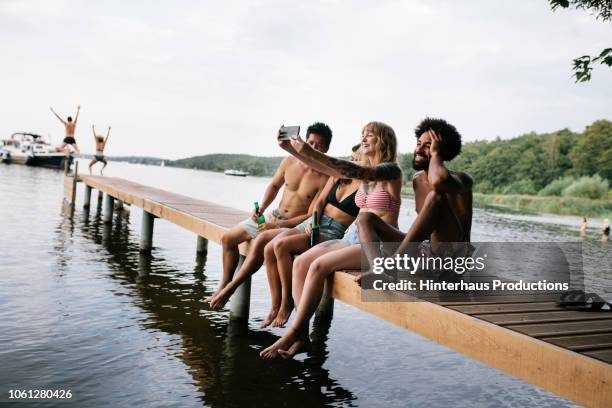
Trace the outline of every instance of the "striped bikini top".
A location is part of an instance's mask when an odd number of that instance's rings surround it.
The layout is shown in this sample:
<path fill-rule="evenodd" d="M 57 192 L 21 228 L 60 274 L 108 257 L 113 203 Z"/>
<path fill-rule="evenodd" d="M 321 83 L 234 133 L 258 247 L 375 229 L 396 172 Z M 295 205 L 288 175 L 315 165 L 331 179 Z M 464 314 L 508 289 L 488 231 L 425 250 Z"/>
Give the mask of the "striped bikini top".
<path fill-rule="evenodd" d="M 355 198 L 355 202 L 358 207 L 391 212 L 399 212 L 401 201 L 397 200 L 384 190 L 378 190 L 367 193 L 360 188 L 357 192 Z"/>

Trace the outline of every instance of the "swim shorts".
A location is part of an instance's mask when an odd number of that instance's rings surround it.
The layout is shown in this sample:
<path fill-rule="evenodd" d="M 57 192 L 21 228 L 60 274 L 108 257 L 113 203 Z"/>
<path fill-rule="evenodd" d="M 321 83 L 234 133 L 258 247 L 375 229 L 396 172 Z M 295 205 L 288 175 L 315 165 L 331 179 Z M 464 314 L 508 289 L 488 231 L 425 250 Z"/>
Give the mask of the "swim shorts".
<path fill-rule="evenodd" d="M 258 224 L 249 217 L 238 224 L 241 228 L 245 230 L 252 238 L 256 238 L 259 233 Z M 272 210 L 272 215 L 276 218 L 280 220 L 287 220 L 287 217 L 282 216 L 279 209 Z M 271 218 L 269 213 L 264 215 L 265 219 L 266 217 L 266 222 L 271 222 Z M 286 228 L 280 228 L 283 229 L 288 229 Z"/>

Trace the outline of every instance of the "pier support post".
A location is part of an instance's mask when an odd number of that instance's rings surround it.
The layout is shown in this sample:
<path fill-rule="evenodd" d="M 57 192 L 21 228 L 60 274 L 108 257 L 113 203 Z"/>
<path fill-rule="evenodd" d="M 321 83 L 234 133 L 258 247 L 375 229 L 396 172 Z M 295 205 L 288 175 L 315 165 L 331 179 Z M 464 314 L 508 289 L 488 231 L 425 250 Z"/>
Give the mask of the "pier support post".
<path fill-rule="evenodd" d="M 103 198 L 104 194 L 103 192 L 99 190 L 98 193 L 97 201 L 97 205 L 99 209 L 102 207 Z"/>
<path fill-rule="evenodd" d="M 315 317 L 330 319 L 333 317 L 334 303 L 334 298 L 328 294 L 324 293 L 319 304 L 315 313 Z"/>
<path fill-rule="evenodd" d="M 140 243 L 140 253 L 149 253 L 152 248 L 153 233 L 154 225 L 154 215 L 148 212 L 143 210 Z"/>
<path fill-rule="evenodd" d="M 85 185 L 84 196 L 84 203 L 83 207 L 86 209 L 89 209 L 91 204 L 91 199 L 92 187 L 88 185 Z"/>
<path fill-rule="evenodd" d="M 104 223 L 111 224 L 112 222 L 114 203 L 114 199 L 111 195 L 107 194 L 106 194 L 104 206 L 104 210 L 103 219 Z"/>
<path fill-rule="evenodd" d="M 124 206 L 123 203 L 124 202 L 120 200 L 116 200 L 115 205 L 115 209 L 118 210 L 123 210 Z"/>
<path fill-rule="evenodd" d="M 248 320 L 250 305 L 251 283 L 251 277 L 250 277 L 242 283 L 237 289 L 230 300 L 230 320 Z M 239 263 L 236 269 L 237 272 L 241 268 L 246 256 L 240 255 Z"/>
<path fill-rule="evenodd" d="M 208 247 L 208 239 L 198 235 L 197 240 L 197 245 L 196 250 L 197 254 L 200 254 L 207 253 Z"/>
<path fill-rule="evenodd" d="M 333 275 L 326 280 L 323 294 L 319 304 L 315 313 L 315 316 L 319 318 L 331 319 L 333 317 L 334 303 L 334 299 L 332 295 Z"/>

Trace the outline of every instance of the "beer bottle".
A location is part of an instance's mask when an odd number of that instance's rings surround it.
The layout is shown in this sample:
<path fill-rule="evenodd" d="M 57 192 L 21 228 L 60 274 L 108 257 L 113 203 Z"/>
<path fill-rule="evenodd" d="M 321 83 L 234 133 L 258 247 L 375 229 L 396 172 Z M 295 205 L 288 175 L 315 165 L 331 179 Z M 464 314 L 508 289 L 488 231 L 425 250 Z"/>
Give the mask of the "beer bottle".
<path fill-rule="evenodd" d="M 258 202 L 254 202 L 255 209 L 257 216 L 257 224 L 260 225 L 265 223 L 266 222 L 264 214 L 260 212 L 260 210 Z"/>
<path fill-rule="evenodd" d="M 319 243 L 320 235 L 320 230 L 319 226 L 318 221 L 317 211 L 314 211 L 311 224 L 310 246 L 311 247 L 313 247 Z"/>

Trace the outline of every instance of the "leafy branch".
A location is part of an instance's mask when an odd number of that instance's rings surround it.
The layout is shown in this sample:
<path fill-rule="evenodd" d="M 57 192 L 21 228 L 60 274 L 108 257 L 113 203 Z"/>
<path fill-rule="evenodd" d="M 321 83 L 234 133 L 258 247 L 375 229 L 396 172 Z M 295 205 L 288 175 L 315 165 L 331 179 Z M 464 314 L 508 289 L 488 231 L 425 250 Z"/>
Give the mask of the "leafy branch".
<path fill-rule="evenodd" d="M 559 8 L 567 8 L 571 7 L 582 10 L 588 11 L 595 15 L 595 20 L 612 21 L 612 0 L 548 0 L 553 11 Z M 597 56 L 584 55 L 584 56 L 574 59 L 572 69 L 577 82 L 586 82 L 590 80 L 593 67 L 597 63 L 609 66 L 612 66 L 612 48 L 606 48 Z"/>

